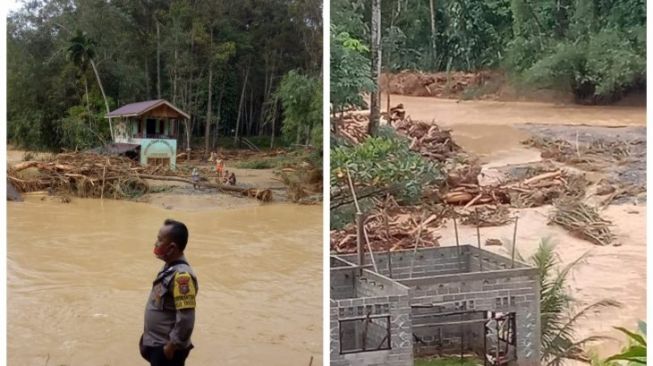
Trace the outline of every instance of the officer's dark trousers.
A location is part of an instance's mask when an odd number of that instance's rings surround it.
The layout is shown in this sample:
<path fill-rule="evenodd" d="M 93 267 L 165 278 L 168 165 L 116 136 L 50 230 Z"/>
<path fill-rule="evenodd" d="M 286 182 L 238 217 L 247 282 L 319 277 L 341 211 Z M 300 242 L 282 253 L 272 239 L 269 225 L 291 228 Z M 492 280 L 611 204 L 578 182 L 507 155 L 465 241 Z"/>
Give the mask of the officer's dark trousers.
<path fill-rule="evenodd" d="M 163 352 L 163 346 L 158 347 L 145 347 L 145 355 L 151 366 L 184 366 L 186 358 L 187 358 L 190 352 L 190 349 L 183 350 L 179 350 L 175 351 L 172 361 L 166 358 Z"/>

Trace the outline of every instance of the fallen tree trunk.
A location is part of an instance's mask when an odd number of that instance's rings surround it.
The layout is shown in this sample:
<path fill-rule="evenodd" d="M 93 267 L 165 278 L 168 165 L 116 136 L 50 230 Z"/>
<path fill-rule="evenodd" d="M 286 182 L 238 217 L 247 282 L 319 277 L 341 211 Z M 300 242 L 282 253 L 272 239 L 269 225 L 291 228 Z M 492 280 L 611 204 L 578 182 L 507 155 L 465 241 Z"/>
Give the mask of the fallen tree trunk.
<path fill-rule="evenodd" d="M 29 168 L 38 166 L 39 164 L 39 162 L 35 161 L 26 161 L 17 164 L 12 167 L 14 171 L 18 172 Z"/>
<path fill-rule="evenodd" d="M 273 197 L 270 189 L 260 189 L 226 185 L 200 181 L 196 183 L 189 179 L 171 176 L 161 176 L 142 174 L 138 174 L 137 176 L 142 179 L 169 181 L 174 181 L 197 185 L 203 187 L 214 188 L 225 191 L 237 192 L 245 196 L 251 197 L 266 202 L 271 201 Z"/>

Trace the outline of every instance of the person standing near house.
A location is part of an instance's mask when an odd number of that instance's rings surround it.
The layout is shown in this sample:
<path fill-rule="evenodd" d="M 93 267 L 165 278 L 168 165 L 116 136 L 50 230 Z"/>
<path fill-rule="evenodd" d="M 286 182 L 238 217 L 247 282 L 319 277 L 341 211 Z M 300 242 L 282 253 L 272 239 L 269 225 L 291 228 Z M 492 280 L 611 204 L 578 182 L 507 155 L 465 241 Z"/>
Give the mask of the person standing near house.
<path fill-rule="evenodd" d="M 195 190 L 198 186 L 199 188 L 199 173 L 197 169 L 198 168 L 193 168 L 193 170 L 191 174 L 192 184 L 193 182 L 193 187 Z"/>
<path fill-rule="evenodd" d="M 159 230 L 154 249 L 154 253 L 157 258 L 165 262 L 164 266 L 155 279 L 146 306 L 144 320 L 144 331 L 139 342 L 140 354 L 153 366 L 183 366 L 192 348 L 191 337 L 195 321 L 196 296 L 198 291 L 197 277 L 186 260 L 184 253 L 188 239 L 188 228 L 182 223 L 168 218 Z"/>
<path fill-rule="evenodd" d="M 224 161 L 221 159 L 217 159 L 216 157 L 216 165 L 215 167 L 218 178 L 222 177 L 224 168 Z"/>

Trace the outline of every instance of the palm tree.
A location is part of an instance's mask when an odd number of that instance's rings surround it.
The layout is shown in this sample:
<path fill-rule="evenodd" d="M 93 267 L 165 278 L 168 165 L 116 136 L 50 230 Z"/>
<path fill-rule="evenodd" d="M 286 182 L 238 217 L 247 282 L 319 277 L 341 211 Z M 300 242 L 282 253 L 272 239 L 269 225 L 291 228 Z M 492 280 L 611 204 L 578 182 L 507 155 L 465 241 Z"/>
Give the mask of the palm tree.
<path fill-rule="evenodd" d="M 68 49 L 68 53 L 70 58 L 77 66 L 80 70 L 83 76 L 85 86 L 87 105 L 88 107 L 88 89 L 86 76 L 86 72 L 90 63 L 93 70 L 104 100 L 107 114 L 110 112 L 107 98 L 96 66 L 93 60 L 95 56 L 95 49 L 96 43 L 83 32 L 78 30 L 76 35 L 69 41 L 70 45 Z M 108 117 L 111 137 L 112 142 L 114 137 L 111 117 Z"/>
<path fill-rule="evenodd" d="M 569 359 L 589 362 L 590 358 L 584 348 L 587 343 L 607 338 L 593 335 L 579 340 L 575 340 L 575 327 L 578 320 L 586 316 L 595 309 L 610 307 L 619 307 L 620 303 L 613 300 L 603 300 L 584 307 L 574 312 L 574 305 L 576 301 L 569 292 L 567 284 L 568 276 L 576 266 L 588 257 L 588 252 L 560 269 L 561 261 L 554 251 L 554 246 L 549 238 L 543 238 L 537 250 L 529 260 L 538 270 L 540 291 L 541 343 L 541 364 L 549 366 L 561 366 L 564 360 Z"/>

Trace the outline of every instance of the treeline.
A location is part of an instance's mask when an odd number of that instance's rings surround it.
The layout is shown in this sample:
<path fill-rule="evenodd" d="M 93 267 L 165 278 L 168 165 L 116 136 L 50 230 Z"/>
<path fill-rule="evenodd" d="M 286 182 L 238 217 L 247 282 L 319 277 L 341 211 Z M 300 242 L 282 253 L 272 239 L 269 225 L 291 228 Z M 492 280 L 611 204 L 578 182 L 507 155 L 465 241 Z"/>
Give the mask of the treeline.
<path fill-rule="evenodd" d="M 109 126 L 104 116 L 107 110 L 132 102 L 162 98 L 168 100 L 192 116 L 189 127 L 194 138 L 210 148 L 216 147 L 219 137 L 256 136 L 267 145 L 284 143 L 321 144 L 322 5 L 320 0 L 50 0 L 26 2 L 22 10 L 9 14 L 7 55 L 8 73 L 8 140 L 23 147 L 36 149 L 85 148 L 110 140 Z"/>
<path fill-rule="evenodd" d="M 627 91 L 645 86 L 646 22 L 646 4 L 644 0 L 495 0 L 473 1 L 445 0 L 382 0 L 381 11 L 383 70 L 387 72 L 409 69 L 428 71 L 475 71 L 487 69 L 500 69 L 506 71 L 515 81 L 537 88 L 555 88 L 573 92 L 580 101 L 599 103 L 615 101 Z M 339 49 L 357 40 L 369 48 L 370 36 L 371 1 L 358 0 L 332 0 L 331 4 L 332 24 L 332 49 Z M 362 54 L 370 58 L 366 50 Z"/>

